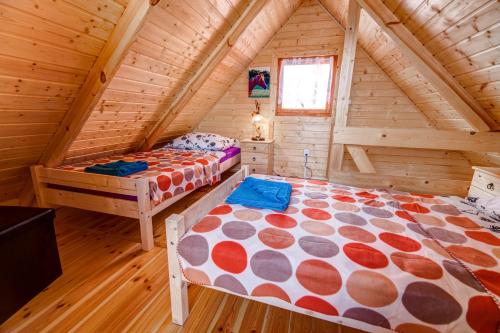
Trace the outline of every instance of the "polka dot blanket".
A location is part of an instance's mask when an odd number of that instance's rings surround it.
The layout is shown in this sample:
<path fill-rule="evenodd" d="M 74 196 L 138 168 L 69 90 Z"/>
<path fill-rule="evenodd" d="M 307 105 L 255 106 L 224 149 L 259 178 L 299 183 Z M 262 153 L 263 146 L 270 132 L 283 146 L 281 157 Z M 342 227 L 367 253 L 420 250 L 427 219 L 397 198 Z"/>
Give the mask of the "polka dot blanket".
<path fill-rule="evenodd" d="M 138 161 L 146 161 L 149 169 L 127 176 L 134 179 L 147 177 L 149 181 L 151 199 L 154 206 L 174 196 L 191 190 L 196 189 L 208 184 L 213 185 L 221 180 L 219 159 L 224 157 L 224 153 L 215 151 L 209 153 L 205 151 L 190 151 L 174 149 L 162 148 L 146 152 L 140 152 L 123 155 L 116 155 L 104 158 L 59 167 L 60 169 L 84 172 L 85 167 L 100 163 L 108 163 L 120 160 L 131 162 Z"/>
<path fill-rule="evenodd" d="M 400 332 L 497 332 L 500 316 L 497 297 L 500 293 L 500 239 L 468 218 L 461 215 L 460 211 L 438 197 L 385 190 L 368 190 L 318 181 L 254 175 L 261 178 L 290 182 L 294 188 L 289 208 L 283 213 L 270 210 L 223 204 L 215 208 L 184 235 L 178 245 L 178 257 L 186 279 L 193 283 L 212 286 L 238 294 L 258 297 L 268 304 L 298 307 L 310 311 L 327 320 L 341 316 L 353 322 L 362 322 Z"/>

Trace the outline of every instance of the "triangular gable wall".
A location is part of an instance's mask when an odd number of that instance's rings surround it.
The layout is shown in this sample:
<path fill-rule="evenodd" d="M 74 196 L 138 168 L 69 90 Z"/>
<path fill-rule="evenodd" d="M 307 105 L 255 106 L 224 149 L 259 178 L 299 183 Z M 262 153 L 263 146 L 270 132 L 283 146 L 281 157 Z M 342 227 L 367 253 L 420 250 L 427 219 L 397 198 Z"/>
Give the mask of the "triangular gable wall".
<path fill-rule="evenodd" d="M 348 116 L 348 126 L 400 128 L 423 128 L 432 126 L 420 110 L 377 64 L 358 46 L 354 71 L 350 110 Z M 334 54 L 341 55 L 344 36 L 342 28 L 316 0 L 304 1 L 304 3 L 258 55 L 250 66 L 271 66 L 271 86 L 276 89 L 276 63 L 278 57 L 308 54 Z M 277 174 L 292 176 L 303 176 L 303 149 L 310 149 L 311 153 L 310 165 L 314 177 L 326 178 L 331 126 L 331 118 L 307 117 L 274 116 L 275 89 L 271 98 L 260 100 L 264 116 L 268 119 L 274 121 L 275 143 L 274 169 Z M 375 147 L 366 150 L 378 174 L 396 176 L 424 177 L 443 179 L 467 179 L 471 173 L 469 162 L 458 152 L 383 148 Z M 254 100 L 247 98 L 247 68 L 228 91 L 198 126 L 198 130 L 218 133 L 243 139 L 252 136 L 252 127 L 250 123 L 250 114 L 254 108 Z M 357 171 L 356 167 L 347 154 L 343 171 Z"/>
<path fill-rule="evenodd" d="M 78 137 L 70 148 L 66 156 L 66 162 L 82 160 L 115 153 L 120 153 L 137 149 L 146 135 L 160 118 L 165 110 L 188 81 L 201 66 L 212 50 L 234 23 L 249 2 L 243 1 L 233 1 L 239 5 L 232 8 L 220 4 L 216 11 L 208 1 L 197 1 L 196 3 L 162 0 L 152 12 L 124 61 Z M 241 71 L 287 19 L 299 4 L 301 0 L 272 0 L 266 4 L 256 18 L 237 41 L 229 54 L 216 69 L 168 129 L 166 136 L 176 135 L 186 132 L 199 112 L 206 113 L 210 108 L 223 94 Z"/>

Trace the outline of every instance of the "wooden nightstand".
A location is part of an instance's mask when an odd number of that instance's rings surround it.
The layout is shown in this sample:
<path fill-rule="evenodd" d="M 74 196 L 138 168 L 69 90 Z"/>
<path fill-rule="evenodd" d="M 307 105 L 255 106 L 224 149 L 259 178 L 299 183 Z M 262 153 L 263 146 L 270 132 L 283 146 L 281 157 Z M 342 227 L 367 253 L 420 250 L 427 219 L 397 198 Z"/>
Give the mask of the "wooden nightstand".
<path fill-rule="evenodd" d="M 500 168 L 486 167 L 472 167 L 475 171 L 474 174 L 469 191 L 469 196 L 476 197 L 488 198 L 498 196 L 500 196 Z"/>
<path fill-rule="evenodd" d="M 265 174 L 271 175 L 273 171 L 273 152 L 274 148 L 273 146 L 274 140 L 257 141 L 247 140 L 241 140 L 241 161 L 242 165 L 249 165 L 250 173 Z"/>

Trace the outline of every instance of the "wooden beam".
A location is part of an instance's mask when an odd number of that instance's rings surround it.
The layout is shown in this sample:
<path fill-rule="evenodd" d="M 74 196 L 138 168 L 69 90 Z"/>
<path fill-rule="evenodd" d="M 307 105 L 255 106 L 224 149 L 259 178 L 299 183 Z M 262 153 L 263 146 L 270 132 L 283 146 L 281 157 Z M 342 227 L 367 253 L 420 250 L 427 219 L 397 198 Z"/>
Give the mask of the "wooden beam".
<path fill-rule="evenodd" d="M 427 49 L 399 20 L 386 6 L 382 0 L 356 0 L 381 28 L 385 33 L 391 37 L 401 50 L 409 59 L 414 67 L 428 80 L 449 103 L 467 122 L 475 131 L 486 131 L 499 129 L 499 125 L 495 121 L 482 107 L 454 78 Z"/>
<path fill-rule="evenodd" d="M 423 177 L 403 176 L 399 176 L 375 174 L 368 174 L 353 172 L 336 171 L 332 173 L 332 179 L 334 179 L 335 183 L 368 188 L 387 188 L 404 191 L 442 195 L 457 195 L 463 197 L 467 195 L 470 181 L 449 179 L 438 179 Z"/>
<path fill-rule="evenodd" d="M 165 131 L 210 76 L 216 68 L 228 54 L 236 42 L 253 20 L 261 11 L 264 6 L 268 1 L 266 0 L 252 0 L 243 13 L 202 65 L 196 72 L 171 104 L 164 110 L 160 110 L 161 118 L 147 135 L 140 147 L 141 151 L 149 150 L 155 145 Z"/>
<path fill-rule="evenodd" d="M 357 37 L 359 25 L 360 13 L 360 7 L 355 0 L 350 0 L 349 4 L 342 57 L 339 77 L 335 112 L 334 125 L 338 127 L 343 127 L 347 126 L 347 119 L 350 102 L 350 97 L 357 42 Z M 328 166 L 328 175 L 333 171 L 341 171 L 344 154 L 344 145 L 335 142 L 332 136 L 330 147 Z"/>
<path fill-rule="evenodd" d="M 500 152 L 500 132 L 473 132 L 426 129 L 400 129 L 378 128 L 350 127 L 334 129 L 334 142 L 339 143 L 353 145 L 394 147 L 405 148 L 432 149 L 483 152 Z"/>
<path fill-rule="evenodd" d="M 38 163 L 50 167 L 58 165 L 62 162 L 69 148 L 80 132 L 118 68 L 128 49 L 134 40 L 151 7 L 156 5 L 160 0 L 130 0 L 126 8 L 90 71 L 79 93 L 66 113 L 54 135 L 39 159 Z M 22 189 L 19 200 L 22 205 L 31 205 L 34 199 L 33 184 L 28 180 Z"/>
<path fill-rule="evenodd" d="M 78 95 L 65 115 L 55 134 L 38 163 L 50 167 L 56 166 L 61 163 L 67 151 L 80 132 L 103 93 L 113 77 L 129 47 L 134 40 L 152 5 L 156 5 L 159 1 L 139 0 L 131 0 L 125 10 L 118 22 L 114 30 L 90 71 Z"/>
<path fill-rule="evenodd" d="M 347 149 L 351 156 L 358 169 L 361 173 L 375 173 L 375 169 L 363 147 L 355 145 L 346 145 Z"/>

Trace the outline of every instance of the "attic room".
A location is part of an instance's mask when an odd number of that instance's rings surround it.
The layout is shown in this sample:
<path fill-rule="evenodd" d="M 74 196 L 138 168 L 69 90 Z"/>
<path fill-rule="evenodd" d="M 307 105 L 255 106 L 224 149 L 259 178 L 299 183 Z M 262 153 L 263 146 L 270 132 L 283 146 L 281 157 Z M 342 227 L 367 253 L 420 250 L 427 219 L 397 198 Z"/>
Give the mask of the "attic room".
<path fill-rule="evenodd" d="M 0 0 L 0 315 L 0 332 L 400 332 L 404 333 L 469 332 L 500 332 L 500 1 L 491 0 Z"/>

